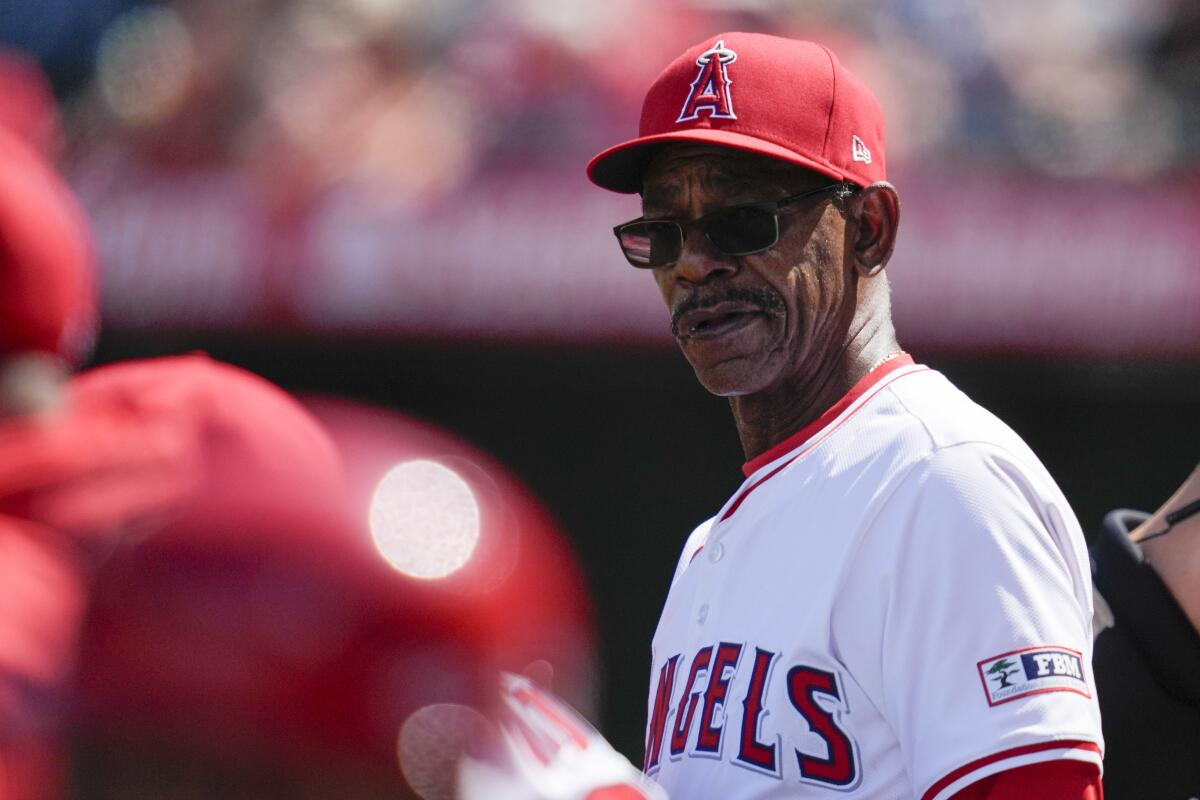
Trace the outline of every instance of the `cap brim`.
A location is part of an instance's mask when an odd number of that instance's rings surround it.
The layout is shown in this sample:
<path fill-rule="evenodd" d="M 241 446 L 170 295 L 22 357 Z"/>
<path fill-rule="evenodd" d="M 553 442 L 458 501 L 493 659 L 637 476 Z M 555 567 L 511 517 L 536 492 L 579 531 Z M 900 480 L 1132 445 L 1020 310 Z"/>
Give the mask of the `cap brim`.
<path fill-rule="evenodd" d="M 618 193 L 633 194 L 642 192 L 642 174 L 649 160 L 661 146 L 674 142 L 707 143 L 762 155 L 808 168 L 838 180 L 847 180 L 847 175 L 829 164 L 819 162 L 796 153 L 786 148 L 752 136 L 728 131 L 700 128 L 640 137 L 607 148 L 592 159 L 587 168 L 588 178 L 598 186 Z"/>

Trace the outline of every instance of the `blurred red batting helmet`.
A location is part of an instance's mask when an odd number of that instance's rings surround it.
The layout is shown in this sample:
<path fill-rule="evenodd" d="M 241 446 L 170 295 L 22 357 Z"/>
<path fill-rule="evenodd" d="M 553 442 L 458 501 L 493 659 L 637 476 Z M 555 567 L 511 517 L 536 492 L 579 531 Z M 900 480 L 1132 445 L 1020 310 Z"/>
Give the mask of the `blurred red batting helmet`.
<path fill-rule="evenodd" d="M 425 798 L 451 797 L 455 791 L 453 763 L 471 737 L 456 721 L 491 715 L 498 671 L 544 661 L 560 684 L 585 697 L 590 684 L 590 619 L 578 569 L 546 511 L 508 472 L 474 448 L 433 426 L 359 406 L 324 400 L 313 405 L 331 430 L 344 458 L 348 500 L 293 492 L 285 476 L 264 480 L 253 474 L 219 484 L 146 536 L 126 540 L 97 575 L 78 653 L 75 770 L 77 795 L 89 797 L 253 797 L 406 797 L 417 787 Z"/>
<path fill-rule="evenodd" d="M 449 432 L 418 419 L 339 400 L 309 398 L 304 401 L 340 445 L 351 512 L 367 522 L 374 547 L 399 572 L 429 583 L 481 611 L 479 635 L 485 639 L 495 668 L 521 672 L 534 660 L 553 675 L 553 689 L 575 706 L 589 711 L 594 704 L 593 646 L 590 603 L 583 573 L 564 535 L 546 507 L 512 472 L 483 451 Z"/>

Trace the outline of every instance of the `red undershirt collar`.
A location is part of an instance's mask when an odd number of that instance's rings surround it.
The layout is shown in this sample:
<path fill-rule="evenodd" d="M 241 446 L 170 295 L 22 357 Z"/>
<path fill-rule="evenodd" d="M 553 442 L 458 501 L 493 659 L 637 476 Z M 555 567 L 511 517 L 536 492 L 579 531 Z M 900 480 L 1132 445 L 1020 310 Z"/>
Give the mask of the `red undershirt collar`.
<path fill-rule="evenodd" d="M 914 364 L 913 358 L 906 353 L 897 357 L 889 359 L 861 378 L 849 392 L 812 422 L 803 428 L 744 464 L 743 471 L 747 478 L 762 467 L 798 447 L 826 426 L 873 386 L 889 374 L 897 370 Z"/>

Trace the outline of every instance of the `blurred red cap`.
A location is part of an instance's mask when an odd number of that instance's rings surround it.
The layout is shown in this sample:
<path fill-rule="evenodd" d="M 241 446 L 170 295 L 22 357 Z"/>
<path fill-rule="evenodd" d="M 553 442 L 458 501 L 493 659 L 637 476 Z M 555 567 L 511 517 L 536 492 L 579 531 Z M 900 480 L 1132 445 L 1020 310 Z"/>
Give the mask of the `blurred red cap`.
<path fill-rule="evenodd" d="M 340 499 L 342 487 L 341 463 L 334 444 L 317 421 L 283 390 L 247 371 L 197 354 L 114 363 L 76 375 L 68 384 L 66 407 L 56 416 L 8 420 L 0 429 L 0 512 L 39 522 L 83 542 L 107 539 L 187 501 L 193 495 L 244 487 L 244 476 L 277 481 L 298 495 Z"/>
<path fill-rule="evenodd" d="M 53 160 L 57 155 L 63 139 L 62 125 L 57 105 L 49 79 L 34 60 L 19 52 L 0 50 L 0 97 L 5 99 L 0 105 L 0 127 L 7 128 L 49 160 Z"/>
<path fill-rule="evenodd" d="M 88 222 L 69 188 L 53 168 L 33 147 L 0 125 L 0 357 L 28 351 L 56 354 L 72 362 L 78 361 L 90 346 L 96 321 L 94 289 L 95 266 Z"/>
<path fill-rule="evenodd" d="M 616 192 L 635 193 L 642 191 L 642 171 L 657 148 L 668 142 L 688 142 L 714 144 L 771 157 L 864 186 L 886 179 L 883 113 L 875 97 L 858 78 L 844 68 L 829 49 L 820 44 L 755 33 L 730 32 L 713 36 L 687 50 L 663 71 L 648 90 L 643 105 L 638 137 L 603 150 L 587 166 L 588 177 L 597 185 Z"/>
<path fill-rule="evenodd" d="M 77 410 L 104 412 L 115 418 L 134 417 L 163 430 L 172 430 L 185 439 L 178 463 L 193 479 L 193 487 L 205 493 L 243 491 L 243 474 L 262 484 L 278 480 L 279 488 L 310 499 L 315 495 L 331 501 L 342 496 L 342 463 L 335 444 L 321 424 L 291 395 L 258 375 L 199 353 L 185 355 L 126 361 L 103 366 L 78 374 L 71 382 L 71 398 Z"/>

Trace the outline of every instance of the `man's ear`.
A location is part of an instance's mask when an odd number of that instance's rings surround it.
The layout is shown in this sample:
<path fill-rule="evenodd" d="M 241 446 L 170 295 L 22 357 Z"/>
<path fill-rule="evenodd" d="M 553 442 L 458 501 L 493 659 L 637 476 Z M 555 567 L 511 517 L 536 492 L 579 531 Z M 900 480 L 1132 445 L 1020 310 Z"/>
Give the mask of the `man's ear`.
<path fill-rule="evenodd" d="M 856 222 L 853 242 L 855 267 L 863 277 L 876 275 L 885 267 L 892 255 L 895 245 L 900 213 L 899 197 L 894 187 L 886 181 L 881 181 L 864 188 L 851 202 L 850 211 Z"/>

